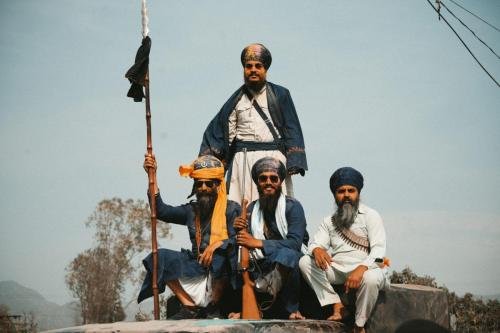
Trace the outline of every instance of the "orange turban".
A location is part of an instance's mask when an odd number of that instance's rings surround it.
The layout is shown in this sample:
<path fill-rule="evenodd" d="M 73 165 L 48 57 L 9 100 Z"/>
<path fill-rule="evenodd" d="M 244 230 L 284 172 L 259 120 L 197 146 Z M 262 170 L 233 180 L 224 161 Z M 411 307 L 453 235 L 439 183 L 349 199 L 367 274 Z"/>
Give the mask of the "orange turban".
<path fill-rule="evenodd" d="M 181 165 L 179 168 L 180 175 L 184 177 L 190 177 L 194 179 L 216 179 L 220 181 L 220 184 L 217 191 L 217 198 L 212 215 L 210 237 L 210 244 L 220 240 L 228 239 L 228 235 L 226 221 L 227 195 L 226 190 L 226 183 L 224 179 L 224 167 L 221 161 L 210 155 L 204 155 L 195 160 L 191 165 Z"/>

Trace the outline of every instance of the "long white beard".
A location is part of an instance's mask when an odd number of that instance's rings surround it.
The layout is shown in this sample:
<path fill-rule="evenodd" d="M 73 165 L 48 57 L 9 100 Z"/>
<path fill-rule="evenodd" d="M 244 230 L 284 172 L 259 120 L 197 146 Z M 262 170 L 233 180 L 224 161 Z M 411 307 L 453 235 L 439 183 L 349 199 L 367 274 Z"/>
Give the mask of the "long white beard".
<path fill-rule="evenodd" d="M 334 215 L 334 222 L 335 226 L 340 226 L 338 227 L 349 229 L 354 222 L 357 215 L 358 207 L 358 203 L 346 202 L 340 205 L 339 205 L 337 210 Z"/>

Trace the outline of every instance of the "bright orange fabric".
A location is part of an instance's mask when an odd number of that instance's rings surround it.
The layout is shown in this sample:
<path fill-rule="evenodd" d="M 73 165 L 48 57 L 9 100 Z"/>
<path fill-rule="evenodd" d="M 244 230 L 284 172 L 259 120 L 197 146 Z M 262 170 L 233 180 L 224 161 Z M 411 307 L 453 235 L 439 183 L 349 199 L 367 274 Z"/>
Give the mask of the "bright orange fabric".
<path fill-rule="evenodd" d="M 205 168 L 194 170 L 193 165 L 181 165 L 179 168 L 180 175 L 184 177 L 190 177 L 194 179 L 217 179 L 221 182 L 218 188 L 218 194 L 211 221 L 210 244 L 222 240 L 228 239 L 228 235 L 226 221 L 227 195 L 226 190 L 226 183 L 224 179 L 224 167 L 212 168 Z"/>

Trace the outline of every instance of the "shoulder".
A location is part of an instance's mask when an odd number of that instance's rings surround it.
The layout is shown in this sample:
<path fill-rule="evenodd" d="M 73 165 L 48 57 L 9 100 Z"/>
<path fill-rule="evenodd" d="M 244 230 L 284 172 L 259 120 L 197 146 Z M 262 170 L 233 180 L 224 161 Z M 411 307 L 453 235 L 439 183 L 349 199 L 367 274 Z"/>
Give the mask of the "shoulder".
<path fill-rule="evenodd" d="M 374 209 L 362 203 L 360 203 L 358 209 L 361 214 L 363 214 L 368 223 L 370 223 L 370 221 L 376 221 L 374 222 L 382 221 L 382 219 L 379 213 Z"/>
<path fill-rule="evenodd" d="M 299 212 L 302 214 L 304 214 L 304 210 L 302 204 L 297 199 L 292 197 L 286 196 L 286 212 Z"/>
<path fill-rule="evenodd" d="M 301 203 L 295 198 L 293 197 L 291 197 L 287 195 L 286 198 L 286 202 L 287 206 L 289 205 L 293 206 L 298 205 L 296 206 L 300 206 L 302 207 Z"/>
<path fill-rule="evenodd" d="M 289 94 L 289 90 L 287 88 L 280 85 L 276 84 L 273 83 L 268 81 L 268 86 L 272 89 L 275 94 L 280 95 L 284 95 Z"/>

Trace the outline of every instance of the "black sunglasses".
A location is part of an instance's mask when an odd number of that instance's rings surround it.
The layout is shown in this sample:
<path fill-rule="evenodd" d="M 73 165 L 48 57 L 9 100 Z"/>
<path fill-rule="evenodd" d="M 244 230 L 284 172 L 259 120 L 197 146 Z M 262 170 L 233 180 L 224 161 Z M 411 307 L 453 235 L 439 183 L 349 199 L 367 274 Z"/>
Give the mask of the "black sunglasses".
<path fill-rule="evenodd" d="M 269 178 L 272 183 L 278 183 L 279 181 L 279 177 L 276 175 L 266 176 L 268 175 L 261 175 L 258 177 L 258 181 L 262 183 L 268 182 L 267 181 Z"/>
<path fill-rule="evenodd" d="M 218 185 L 219 182 L 212 180 L 204 180 L 206 181 L 201 180 L 197 180 L 196 182 L 195 180 L 195 185 L 197 188 L 201 188 L 204 183 L 206 187 L 211 188 L 215 185 Z"/>

